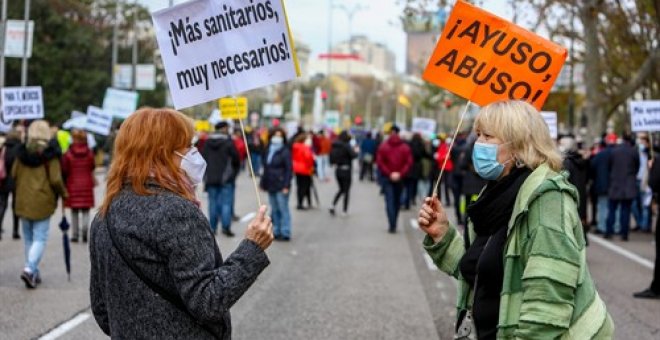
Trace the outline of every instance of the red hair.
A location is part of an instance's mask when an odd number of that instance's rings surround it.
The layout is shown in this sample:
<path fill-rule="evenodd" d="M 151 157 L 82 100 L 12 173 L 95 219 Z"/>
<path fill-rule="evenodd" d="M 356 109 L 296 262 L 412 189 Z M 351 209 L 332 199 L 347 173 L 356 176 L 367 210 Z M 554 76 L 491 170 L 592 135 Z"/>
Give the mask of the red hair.
<path fill-rule="evenodd" d="M 148 180 L 152 180 L 160 186 L 185 198 L 194 201 L 194 194 L 189 188 L 188 179 L 173 156 L 175 151 L 190 148 L 194 134 L 193 121 L 182 113 L 171 109 L 142 108 L 131 115 L 123 123 L 114 143 L 114 153 L 107 180 L 106 194 L 100 210 L 102 215 L 106 214 L 114 197 L 121 191 L 125 183 L 129 182 L 134 192 L 140 195 L 151 195 L 155 193 L 148 190 L 146 184 Z"/>

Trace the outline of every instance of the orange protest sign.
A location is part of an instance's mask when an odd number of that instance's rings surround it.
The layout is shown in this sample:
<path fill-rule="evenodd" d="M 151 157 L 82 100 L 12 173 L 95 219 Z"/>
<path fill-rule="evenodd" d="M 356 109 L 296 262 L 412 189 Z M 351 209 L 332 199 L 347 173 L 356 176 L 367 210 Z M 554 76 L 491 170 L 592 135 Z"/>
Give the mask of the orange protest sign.
<path fill-rule="evenodd" d="M 440 39 L 423 75 L 424 80 L 446 89 L 481 106 L 500 100 L 511 99 L 520 99 L 528 102 L 540 110 L 548 95 L 565 61 L 567 54 L 566 49 L 501 18 L 461 0 L 457 0 Z"/>

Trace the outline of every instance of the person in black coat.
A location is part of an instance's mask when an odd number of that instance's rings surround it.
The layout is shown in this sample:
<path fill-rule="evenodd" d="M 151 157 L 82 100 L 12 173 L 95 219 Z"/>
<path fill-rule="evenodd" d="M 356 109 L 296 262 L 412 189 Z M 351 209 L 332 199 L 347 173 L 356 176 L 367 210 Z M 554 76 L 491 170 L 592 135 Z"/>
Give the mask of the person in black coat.
<path fill-rule="evenodd" d="M 608 198 L 609 184 L 609 161 L 614 145 L 609 143 L 607 144 L 603 141 L 601 144 L 601 150 L 594 155 L 590 162 L 590 177 L 592 181 L 592 185 L 591 189 L 597 200 L 597 228 L 596 233 L 602 234 L 606 234 L 606 221 L 608 214 L 609 196 Z"/>
<path fill-rule="evenodd" d="M 589 170 L 589 160 L 587 159 L 579 152 L 575 138 L 571 136 L 565 136 L 560 139 L 559 146 L 560 151 L 564 154 L 564 160 L 563 165 L 565 170 L 569 171 L 569 176 L 568 181 L 575 186 L 578 191 L 579 198 L 578 207 L 578 213 L 585 231 L 585 236 L 588 229 L 587 216 L 587 186 Z"/>
<path fill-rule="evenodd" d="M 354 149 L 350 146 L 350 142 L 351 138 L 347 131 L 342 131 L 336 141 L 333 142 L 330 154 L 330 164 L 336 166 L 335 174 L 339 187 L 338 191 L 334 198 L 332 208 L 329 209 L 331 216 L 336 214 L 335 208 L 339 200 L 342 196 L 344 197 L 343 204 L 343 216 L 347 214 L 350 193 L 350 189 L 352 181 L 352 164 L 354 159 L 357 158 L 357 154 Z"/>
<path fill-rule="evenodd" d="M 275 240 L 289 241 L 291 237 L 291 215 L 289 207 L 289 197 L 291 182 L 293 175 L 293 168 L 291 151 L 287 147 L 285 131 L 280 128 L 277 128 L 270 132 L 270 142 L 263 159 L 264 171 L 260 183 L 260 188 L 269 193 L 269 200 L 271 207 Z"/>
<path fill-rule="evenodd" d="M 413 164 L 410 172 L 406 180 L 408 196 L 405 206 L 407 210 L 412 205 L 416 204 L 416 200 L 418 183 L 422 178 L 422 163 L 424 159 L 432 158 L 426 149 L 424 141 L 422 137 L 419 133 L 415 133 L 409 145 L 411 149 L 413 160 Z"/>
<path fill-rule="evenodd" d="M 0 149 L 4 157 L 2 161 L 4 161 L 5 177 L 0 180 L 0 240 L 2 237 L 2 226 L 7 209 L 10 192 L 15 198 L 15 183 L 14 178 L 11 177 L 11 171 L 15 158 L 16 160 L 18 146 L 22 145 L 20 131 L 11 130 L 6 137 L 1 137 L 4 139 L 4 143 L 0 143 Z M 19 226 L 19 218 L 15 213 L 15 199 L 12 200 L 13 228 L 12 238 L 15 240 L 20 239 Z"/>
<path fill-rule="evenodd" d="M 639 153 L 632 145 L 632 138 L 628 135 L 626 135 L 622 144 L 614 148 L 609 161 L 610 179 L 608 194 L 609 198 L 608 214 L 605 238 L 611 238 L 615 221 L 615 213 L 618 207 L 621 206 L 620 217 L 621 230 L 620 233 L 623 241 L 627 241 L 630 223 L 632 201 L 637 197 L 638 193 L 636 178 L 640 165 Z"/>
<path fill-rule="evenodd" d="M 660 233 L 657 231 L 660 230 L 660 218 L 656 218 L 655 239 L 655 248 L 656 254 L 653 277 L 650 287 L 647 289 L 633 294 L 633 296 L 637 298 L 660 299 L 660 265 L 658 255 L 660 252 Z M 649 185 L 656 196 L 660 193 L 660 163 L 653 159 L 649 161 L 650 166 L 649 179 Z M 656 149 L 654 153 L 660 152 L 660 149 Z"/>

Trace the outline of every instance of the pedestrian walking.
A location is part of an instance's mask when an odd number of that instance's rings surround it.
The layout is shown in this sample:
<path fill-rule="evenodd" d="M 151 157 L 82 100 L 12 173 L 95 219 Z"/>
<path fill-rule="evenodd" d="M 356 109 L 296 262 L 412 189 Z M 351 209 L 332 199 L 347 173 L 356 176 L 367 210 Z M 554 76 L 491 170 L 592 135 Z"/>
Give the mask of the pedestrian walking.
<path fill-rule="evenodd" d="M 395 125 L 391 129 L 389 138 L 380 145 L 377 154 L 377 162 L 379 171 L 382 177 L 382 183 L 385 196 L 385 201 L 390 233 L 396 233 L 398 217 L 404 182 L 403 181 L 411 169 L 413 162 L 412 154 L 410 148 L 399 136 L 400 129 Z"/>
<path fill-rule="evenodd" d="M 335 217 L 336 211 L 336 205 L 343 196 L 343 209 L 341 215 L 343 217 L 347 217 L 350 194 L 350 190 L 352 182 L 352 170 L 353 160 L 357 158 L 357 154 L 353 147 L 350 146 L 351 137 L 347 131 L 342 131 L 336 140 L 332 144 L 332 148 L 330 154 L 330 164 L 335 166 L 335 175 L 339 188 L 333 200 L 332 206 L 329 210 L 331 215 Z"/>
<path fill-rule="evenodd" d="M 47 121 L 37 120 L 30 124 L 28 131 L 27 143 L 18 147 L 17 157 L 12 167 L 12 176 L 15 180 L 16 188 L 16 213 L 21 219 L 25 249 L 26 261 L 21 277 L 27 288 L 36 288 L 41 282 L 39 265 L 45 249 L 49 234 L 49 222 L 57 206 L 58 195 L 66 199 L 68 195 L 62 177 L 59 156 L 59 150 L 55 143 L 51 143 L 51 134 Z"/>
<path fill-rule="evenodd" d="M 322 181 L 329 181 L 328 170 L 330 164 L 329 157 L 332 146 L 332 142 L 325 131 L 321 130 L 315 136 L 314 144 L 314 148 L 317 155 L 317 165 L 316 169 L 318 178 Z"/>
<path fill-rule="evenodd" d="M 304 201 L 307 200 L 308 204 L 308 209 L 312 207 L 311 193 L 312 177 L 314 170 L 315 161 L 312 149 L 312 140 L 307 134 L 303 133 L 297 136 L 292 146 L 292 154 L 293 170 L 296 177 L 297 197 L 297 210 L 305 210 Z"/>
<path fill-rule="evenodd" d="M 660 261 L 659 257 L 660 253 L 660 233 L 658 232 L 660 229 L 660 218 L 656 218 L 655 237 L 655 260 L 652 280 L 649 288 L 633 294 L 634 298 L 655 299 L 660 299 Z M 649 161 L 649 185 L 656 197 L 660 192 L 660 162 L 656 162 L 654 158 Z"/>
<path fill-rule="evenodd" d="M 291 183 L 293 175 L 293 169 L 291 152 L 287 147 L 285 131 L 280 128 L 276 128 L 271 131 L 269 144 L 264 161 L 264 172 L 261 178 L 260 185 L 261 189 L 268 192 L 274 231 L 275 240 L 290 241 L 292 236 L 291 223 L 291 215 L 289 207 L 289 199 Z"/>
<path fill-rule="evenodd" d="M 191 339 L 231 339 L 231 319 L 229 310 L 248 289 L 270 262 L 264 250 L 272 243 L 272 225 L 265 215 L 265 207 L 261 207 L 257 216 L 248 226 L 244 239 L 225 261 L 196 198 L 194 186 L 201 183 L 206 168 L 204 159 L 191 144 L 194 133 L 193 121 L 173 109 L 140 109 L 127 118 L 117 137 L 114 159 L 108 174 L 106 195 L 99 212 L 92 223 L 90 245 L 91 275 L 89 285 L 92 311 L 98 325 L 105 334 L 117 339 L 171 339 L 184 337 Z"/>
<path fill-rule="evenodd" d="M 372 133 L 368 132 L 366 135 L 365 139 L 362 140 L 360 144 L 360 181 L 363 181 L 365 177 L 369 179 L 372 183 L 374 180 L 374 167 L 375 157 L 377 149 L 377 145 Z"/>
<path fill-rule="evenodd" d="M 240 167 L 240 158 L 234 142 L 229 133 L 229 127 L 228 123 L 223 121 L 217 124 L 215 133 L 211 134 L 201 150 L 201 155 L 206 162 L 208 168 L 206 172 L 205 183 L 205 189 L 208 194 L 210 227 L 214 234 L 217 233 L 217 228 L 218 222 L 220 222 L 223 234 L 232 238 L 234 234 L 231 230 L 235 192 L 235 183 Z"/>
<path fill-rule="evenodd" d="M 264 146 L 257 130 L 255 130 L 248 133 L 248 147 L 251 157 L 254 175 L 260 178 L 262 166 L 262 157 L 264 150 Z"/>
<path fill-rule="evenodd" d="M 87 141 L 87 134 L 82 130 L 73 130 L 72 133 L 73 142 L 62 158 L 62 172 L 65 179 L 66 186 L 69 196 L 65 202 L 65 206 L 71 209 L 72 219 L 72 234 L 71 242 L 78 243 L 82 231 L 82 242 L 87 243 L 88 239 L 88 230 L 90 221 L 89 216 L 90 209 L 94 207 L 94 189 L 96 181 L 94 177 L 95 162 L 93 153 L 88 146 Z M 82 226 L 80 221 L 82 217 Z"/>
<path fill-rule="evenodd" d="M 601 234 L 605 234 L 607 230 L 607 221 L 609 202 L 608 191 L 609 193 L 610 170 L 609 166 L 611 154 L 612 151 L 616 142 L 616 139 L 609 139 L 605 138 L 602 142 L 602 148 L 593 157 L 590 163 L 590 177 L 592 180 L 592 189 L 597 197 L 597 228 L 596 233 Z"/>
<path fill-rule="evenodd" d="M 628 236 L 630 223 L 632 202 L 638 194 L 636 178 L 640 165 L 640 161 L 638 151 L 632 145 L 632 139 L 630 135 L 625 135 L 623 143 L 613 149 L 609 161 L 609 167 L 610 177 L 608 193 L 609 200 L 608 207 L 608 213 L 605 238 L 610 239 L 612 236 L 615 220 L 615 215 L 617 208 L 622 207 L 619 215 L 621 228 L 620 234 L 623 241 L 628 241 Z"/>
<path fill-rule="evenodd" d="M 427 153 L 425 144 L 421 134 L 415 133 L 413 136 L 409 145 L 410 147 L 413 161 L 411 169 L 407 178 L 407 193 L 408 191 L 406 206 L 415 205 L 418 192 L 418 187 L 419 181 L 423 178 L 422 174 L 423 170 L 423 160 L 429 157 Z"/>
<path fill-rule="evenodd" d="M 11 174 L 13 164 L 16 157 L 17 147 L 21 144 L 20 135 L 17 130 L 12 130 L 5 136 L 0 136 L 0 239 L 2 238 L 4 217 L 7 211 L 9 204 L 9 196 L 11 193 L 13 197 L 12 202 L 12 238 L 15 240 L 20 239 L 19 226 L 19 219 L 15 212 L 15 181 Z"/>
<path fill-rule="evenodd" d="M 612 339 L 614 330 L 613 322 L 591 279 L 584 253 L 584 241 L 583 230 L 578 218 L 578 193 L 561 172 L 562 161 L 541 115 L 530 104 L 519 101 L 503 101 L 484 106 L 475 120 L 474 129 L 478 136 L 472 156 L 476 172 L 489 183 L 477 200 L 467 208 L 470 222 L 464 238 L 449 221 L 443 205 L 437 197 L 427 198 L 419 214 L 419 227 L 428 234 L 422 244 L 439 269 L 459 279 L 457 339 L 482 339 L 539 338 Z"/>

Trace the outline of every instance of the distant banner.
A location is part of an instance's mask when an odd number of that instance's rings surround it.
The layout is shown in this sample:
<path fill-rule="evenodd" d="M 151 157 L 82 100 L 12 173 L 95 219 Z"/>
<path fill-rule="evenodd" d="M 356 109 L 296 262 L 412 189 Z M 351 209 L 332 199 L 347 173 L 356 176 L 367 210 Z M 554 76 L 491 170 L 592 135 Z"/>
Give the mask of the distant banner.
<path fill-rule="evenodd" d="M 425 136 L 433 135 L 436 131 L 437 123 L 435 120 L 427 118 L 413 118 L 411 131 L 415 133 L 419 133 Z"/>
<path fill-rule="evenodd" d="M 44 112 L 42 92 L 42 88 L 38 85 L 33 87 L 5 87 L 0 90 L 0 95 L 2 98 L 2 104 L 3 120 L 7 122 L 15 120 L 28 119 L 39 119 L 44 117 Z"/>
<path fill-rule="evenodd" d="M 137 109 L 139 95 L 137 92 L 121 90 L 112 88 L 107 88 L 103 103 L 103 111 L 113 116 L 121 119 L 125 119 Z"/>
<path fill-rule="evenodd" d="M 500 100 L 515 99 L 527 101 L 540 111 L 566 59 L 567 50 L 560 46 L 462 0 L 458 0 L 452 11 L 441 37 L 423 75 L 423 79 L 448 90 L 481 106 Z"/>
<path fill-rule="evenodd" d="M 557 112 L 543 111 L 542 110 L 541 114 L 549 129 L 550 134 L 552 139 L 557 139 L 558 137 L 558 117 Z"/>
<path fill-rule="evenodd" d="M 223 119 L 246 119 L 248 114 L 248 101 L 246 97 L 238 97 L 236 98 L 223 98 L 218 101 L 222 120 Z"/>
<path fill-rule="evenodd" d="M 241 92 L 293 79 L 300 73 L 284 6 L 282 0 L 195 0 L 153 13 L 154 26 L 174 104 L 177 109 L 189 107 Z"/>
<path fill-rule="evenodd" d="M 279 118 L 283 116 L 283 109 L 282 104 L 270 103 L 264 103 L 262 107 L 262 115 L 263 117 L 274 118 Z"/>
<path fill-rule="evenodd" d="M 655 100 L 653 101 L 630 101 L 631 124 L 632 130 L 634 132 L 640 132 L 644 131 L 649 132 L 660 131 L 660 100 Z"/>
<path fill-rule="evenodd" d="M 98 107 L 93 106 L 89 106 L 87 110 L 87 119 L 85 127 L 86 130 L 94 133 L 106 136 L 110 134 L 113 119 L 112 115 L 106 112 L 102 109 Z"/>

